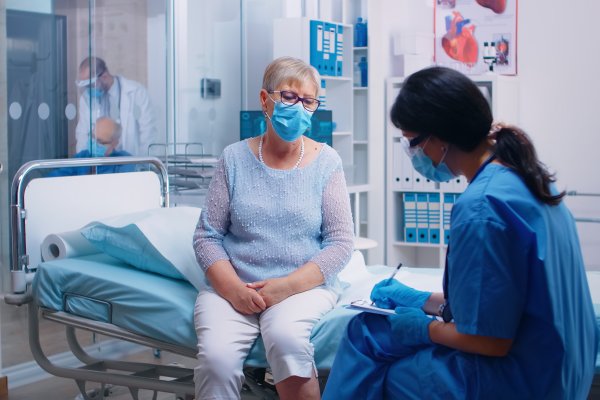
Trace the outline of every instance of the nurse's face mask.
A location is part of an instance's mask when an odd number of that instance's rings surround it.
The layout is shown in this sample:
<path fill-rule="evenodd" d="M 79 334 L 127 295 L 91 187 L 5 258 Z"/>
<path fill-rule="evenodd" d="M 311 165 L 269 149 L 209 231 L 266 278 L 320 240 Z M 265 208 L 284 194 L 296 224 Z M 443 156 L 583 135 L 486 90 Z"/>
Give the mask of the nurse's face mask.
<path fill-rule="evenodd" d="M 429 179 L 436 182 L 445 182 L 452 179 L 456 176 L 448 167 L 444 161 L 448 152 L 448 147 L 437 166 L 434 166 L 433 161 L 424 153 L 424 149 L 429 142 L 430 138 L 422 135 L 410 140 L 403 136 L 402 136 L 400 140 L 402 146 L 407 154 L 410 158 L 413 166 L 420 174 Z M 424 146 L 422 147 L 417 145 L 426 139 Z"/>

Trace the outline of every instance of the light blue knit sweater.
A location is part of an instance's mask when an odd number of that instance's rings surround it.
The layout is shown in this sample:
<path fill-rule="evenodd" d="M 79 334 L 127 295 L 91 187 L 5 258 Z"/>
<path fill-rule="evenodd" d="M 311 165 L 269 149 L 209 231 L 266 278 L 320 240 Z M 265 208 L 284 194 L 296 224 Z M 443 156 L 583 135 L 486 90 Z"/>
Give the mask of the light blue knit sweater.
<path fill-rule="evenodd" d="M 249 147 L 248 140 L 229 145 L 224 151 L 215 170 L 194 236 L 193 244 L 198 263 L 205 271 L 218 260 L 230 260 L 240 278 L 245 282 L 251 282 L 288 275 L 308 261 L 316 263 L 323 274 L 327 285 L 337 286 L 336 275 L 349 261 L 353 247 L 352 215 L 340 157 L 331 147 L 324 145 L 317 158 L 305 167 L 289 170 L 278 170 L 270 168 L 258 160 Z"/>

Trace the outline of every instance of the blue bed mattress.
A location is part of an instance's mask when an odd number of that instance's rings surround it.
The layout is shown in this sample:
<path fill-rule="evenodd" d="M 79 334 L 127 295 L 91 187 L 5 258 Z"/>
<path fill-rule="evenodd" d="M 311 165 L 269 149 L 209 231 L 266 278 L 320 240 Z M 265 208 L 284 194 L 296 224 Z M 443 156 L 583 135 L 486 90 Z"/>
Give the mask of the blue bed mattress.
<path fill-rule="evenodd" d="M 173 279 L 139 270 L 105 254 L 95 254 L 87 256 L 49 261 L 39 265 L 33 284 L 33 295 L 40 306 L 53 310 L 66 312 L 98 321 L 108 322 L 137 334 L 196 350 L 196 338 L 193 321 L 193 312 L 197 290 L 186 281 Z M 390 272 L 386 266 L 356 277 L 360 284 L 352 285 L 335 309 L 328 313 L 313 329 L 311 341 L 315 347 L 315 360 L 319 369 L 330 369 L 346 324 L 358 311 L 348 309 L 340 304 L 368 294 L 372 285 Z M 246 361 L 247 366 L 267 367 L 263 343 L 259 338 Z"/>
<path fill-rule="evenodd" d="M 196 338 L 193 321 L 193 310 L 197 293 L 196 289 L 187 282 L 141 271 L 105 254 L 95 254 L 88 256 L 50 261 L 40 264 L 33 283 L 33 294 L 39 305 L 52 310 L 63 311 L 98 321 L 108 322 L 137 334 L 192 349 L 196 350 Z M 352 300 L 367 297 L 373 285 L 390 274 L 390 267 L 378 266 L 365 268 L 363 264 L 345 272 L 346 279 L 350 284 L 338 302 L 338 306 L 322 318 L 314 327 L 311 340 L 315 348 L 315 360 L 319 369 L 325 370 L 330 368 L 348 320 L 358 312 L 344 307 Z M 396 276 L 408 285 L 424 290 L 440 290 L 442 270 L 403 268 Z M 596 312 L 597 323 L 600 328 L 600 272 L 588 272 L 588 279 Z M 263 343 L 259 338 L 246 361 L 247 366 L 267 367 Z M 596 372 L 600 374 L 600 350 L 596 365 Z"/>

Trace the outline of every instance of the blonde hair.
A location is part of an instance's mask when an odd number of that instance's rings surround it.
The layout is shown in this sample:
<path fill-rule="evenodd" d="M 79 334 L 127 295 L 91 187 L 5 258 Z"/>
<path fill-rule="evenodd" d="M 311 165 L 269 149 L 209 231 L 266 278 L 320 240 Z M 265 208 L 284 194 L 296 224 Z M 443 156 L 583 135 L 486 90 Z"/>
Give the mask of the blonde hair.
<path fill-rule="evenodd" d="M 321 77 L 315 68 L 300 59 L 286 56 L 273 60 L 267 67 L 264 74 L 262 88 L 269 92 L 273 91 L 283 83 L 298 83 L 302 84 L 306 82 L 314 84 L 316 90 L 315 97 L 318 97 L 320 88 Z"/>

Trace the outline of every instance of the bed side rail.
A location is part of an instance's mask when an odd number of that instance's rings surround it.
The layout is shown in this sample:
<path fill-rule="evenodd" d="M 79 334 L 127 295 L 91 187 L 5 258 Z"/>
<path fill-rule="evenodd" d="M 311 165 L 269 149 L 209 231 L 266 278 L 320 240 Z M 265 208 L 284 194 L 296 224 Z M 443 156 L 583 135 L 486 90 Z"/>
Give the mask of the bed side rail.
<path fill-rule="evenodd" d="M 600 193 L 583 192 L 579 192 L 574 190 L 570 191 L 567 191 L 567 196 L 589 197 L 600 197 Z M 577 217 L 577 216 L 574 218 L 576 222 L 595 223 L 600 223 L 600 218 L 594 217 Z"/>
<path fill-rule="evenodd" d="M 110 165 L 122 165 L 126 164 L 143 165 L 152 165 L 151 171 L 155 172 L 158 176 L 161 188 L 161 205 L 167 208 L 169 204 L 169 186 L 167 169 L 157 157 L 104 157 L 102 158 L 93 158 L 38 160 L 29 162 L 21 166 L 13 179 L 11 187 L 10 209 L 11 243 L 11 258 L 10 263 L 12 291 L 13 295 L 7 294 L 4 300 L 9 304 L 17 305 L 24 304 L 29 301 L 29 296 L 26 292 L 27 287 L 33 278 L 35 267 L 31 268 L 26 246 L 26 231 L 25 227 L 26 211 L 24 207 L 24 201 L 26 186 L 32 181 L 31 174 L 35 171 L 68 167 L 96 167 Z"/>

